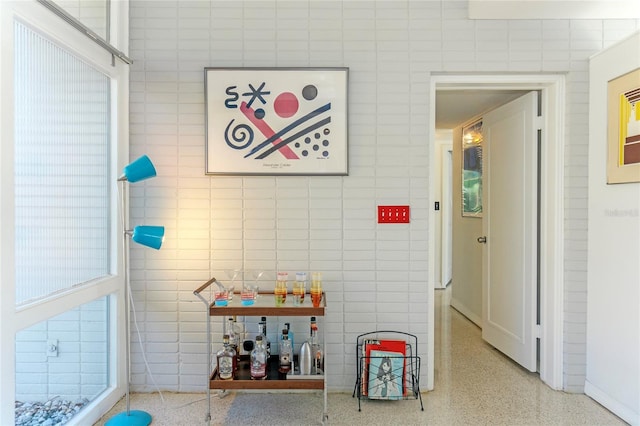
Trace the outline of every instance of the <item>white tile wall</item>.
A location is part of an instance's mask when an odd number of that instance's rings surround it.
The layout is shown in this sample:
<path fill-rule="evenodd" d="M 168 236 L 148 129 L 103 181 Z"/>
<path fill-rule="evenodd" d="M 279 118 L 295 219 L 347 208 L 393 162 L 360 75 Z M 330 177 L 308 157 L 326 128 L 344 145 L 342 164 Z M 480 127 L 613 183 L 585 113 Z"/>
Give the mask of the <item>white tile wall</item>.
<path fill-rule="evenodd" d="M 428 333 L 426 320 L 428 256 L 429 73 L 436 72 L 550 72 L 567 74 L 566 163 L 564 388 L 568 391 L 582 392 L 585 372 L 586 244 L 588 56 L 639 28 L 638 20 L 590 21 L 557 20 L 469 21 L 465 1 L 293 1 L 131 1 L 131 158 L 147 152 L 157 166 L 159 177 L 132 188 L 132 221 L 167 226 L 165 244 L 160 251 L 132 248 L 132 281 L 141 336 L 154 379 L 160 388 L 178 391 L 204 390 L 206 385 L 205 309 L 191 291 L 212 276 L 224 278 L 226 269 L 266 270 L 270 280 L 278 270 L 324 271 L 329 313 L 323 326 L 327 334 L 330 389 L 351 390 L 354 383 L 355 336 L 377 328 L 394 328 L 416 334 L 425 350 Z M 203 68 L 207 66 L 349 67 L 350 176 L 346 177 L 226 177 L 204 176 L 204 121 Z M 376 205 L 410 204 L 411 224 L 377 225 Z M 145 373 L 139 347 L 133 340 L 133 389 L 153 390 L 153 379 Z M 269 332 L 273 341 L 278 327 L 272 319 Z M 304 335 L 307 324 L 297 324 L 293 330 Z M 255 319 L 248 319 L 250 331 L 255 329 Z M 216 334 L 221 332 L 220 321 L 215 319 Z"/>

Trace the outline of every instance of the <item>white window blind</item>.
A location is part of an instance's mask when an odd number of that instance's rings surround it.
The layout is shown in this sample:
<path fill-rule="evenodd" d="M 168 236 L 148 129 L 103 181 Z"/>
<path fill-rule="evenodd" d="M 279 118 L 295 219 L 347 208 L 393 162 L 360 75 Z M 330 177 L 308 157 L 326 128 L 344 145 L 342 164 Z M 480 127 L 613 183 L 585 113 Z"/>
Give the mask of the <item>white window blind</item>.
<path fill-rule="evenodd" d="M 52 294 L 106 275 L 109 271 L 109 172 L 110 78 L 22 23 L 16 21 L 14 25 L 15 45 L 15 214 L 16 304 L 20 305 Z"/>

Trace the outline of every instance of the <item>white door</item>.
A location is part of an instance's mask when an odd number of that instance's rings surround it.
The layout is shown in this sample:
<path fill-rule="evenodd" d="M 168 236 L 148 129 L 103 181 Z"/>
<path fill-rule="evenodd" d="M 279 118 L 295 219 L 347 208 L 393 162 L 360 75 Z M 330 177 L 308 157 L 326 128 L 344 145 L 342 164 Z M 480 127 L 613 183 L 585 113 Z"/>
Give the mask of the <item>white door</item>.
<path fill-rule="evenodd" d="M 538 171 L 537 92 L 531 92 L 483 116 L 483 233 L 478 242 L 485 238 L 483 246 L 483 315 L 482 337 L 490 344 L 530 371 L 536 371 L 537 363 L 536 351 L 537 295 L 537 260 L 538 220 L 537 208 L 538 190 L 537 179 Z"/>

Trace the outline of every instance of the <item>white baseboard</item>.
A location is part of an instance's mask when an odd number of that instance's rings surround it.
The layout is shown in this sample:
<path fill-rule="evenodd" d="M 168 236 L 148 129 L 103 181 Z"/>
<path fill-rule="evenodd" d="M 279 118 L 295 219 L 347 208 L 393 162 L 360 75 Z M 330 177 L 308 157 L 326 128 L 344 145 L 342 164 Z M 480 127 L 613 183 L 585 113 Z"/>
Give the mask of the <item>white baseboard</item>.
<path fill-rule="evenodd" d="M 467 306 L 462 303 L 457 299 L 452 297 L 451 300 L 450 305 L 459 312 L 466 317 L 476 325 L 482 329 L 482 318 L 477 315 L 470 310 Z"/>
<path fill-rule="evenodd" d="M 587 380 L 585 383 L 584 393 L 606 408 L 614 414 L 622 419 L 631 425 L 640 425 L 640 412 L 635 412 L 630 408 L 611 398 L 608 394 L 591 383 Z"/>

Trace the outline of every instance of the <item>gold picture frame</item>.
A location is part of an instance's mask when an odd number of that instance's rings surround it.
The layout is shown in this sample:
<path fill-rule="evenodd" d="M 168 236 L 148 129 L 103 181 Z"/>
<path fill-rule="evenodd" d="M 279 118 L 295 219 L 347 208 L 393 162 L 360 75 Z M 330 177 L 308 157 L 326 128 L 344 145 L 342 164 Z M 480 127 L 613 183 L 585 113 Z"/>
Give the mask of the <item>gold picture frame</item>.
<path fill-rule="evenodd" d="M 640 68 L 618 77 L 608 82 L 608 118 L 607 133 L 608 146 L 607 169 L 607 183 L 612 184 L 636 182 L 640 182 Z"/>

